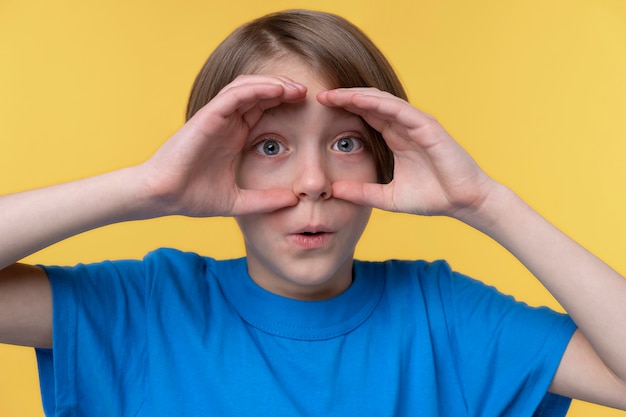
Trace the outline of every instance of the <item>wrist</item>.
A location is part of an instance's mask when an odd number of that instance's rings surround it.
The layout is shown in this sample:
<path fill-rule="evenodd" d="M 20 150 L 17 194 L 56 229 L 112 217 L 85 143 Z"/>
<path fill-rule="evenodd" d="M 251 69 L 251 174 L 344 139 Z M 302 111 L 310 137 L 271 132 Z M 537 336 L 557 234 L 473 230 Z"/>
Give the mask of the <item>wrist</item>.
<path fill-rule="evenodd" d="M 507 187 L 499 183 L 494 182 L 481 200 L 471 207 L 458 211 L 457 219 L 482 232 L 491 236 L 496 232 L 500 224 L 507 221 L 506 218 L 514 213 L 518 205 L 523 203 L 515 193 Z"/>
<path fill-rule="evenodd" d="M 126 188 L 128 195 L 129 208 L 134 220 L 141 220 L 179 214 L 179 208 L 177 204 L 178 199 L 170 190 L 153 170 L 145 164 L 127 168 L 121 171 L 125 179 L 121 185 Z"/>

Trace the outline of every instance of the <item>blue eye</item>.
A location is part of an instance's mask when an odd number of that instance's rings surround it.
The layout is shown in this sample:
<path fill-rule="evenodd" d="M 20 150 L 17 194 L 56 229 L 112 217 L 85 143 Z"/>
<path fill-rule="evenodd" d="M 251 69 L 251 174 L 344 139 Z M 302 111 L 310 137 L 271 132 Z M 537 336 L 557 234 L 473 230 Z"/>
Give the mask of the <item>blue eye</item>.
<path fill-rule="evenodd" d="M 275 140 L 271 139 L 267 139 L 262 141 L 255 146 L 256 151 L 264 155 L 269 156 L 274 156 L 284 151 L 284 146 L 279 142 Z"/>
<path fill-rule="evenodd" d="M 354 152 L 360 150 L 363 146 L 362 142 L 358 139 L 350 137 L 345 137 L 338 140 L 332 145 L 332 149 L 341 152 L 345 153 Z"/>

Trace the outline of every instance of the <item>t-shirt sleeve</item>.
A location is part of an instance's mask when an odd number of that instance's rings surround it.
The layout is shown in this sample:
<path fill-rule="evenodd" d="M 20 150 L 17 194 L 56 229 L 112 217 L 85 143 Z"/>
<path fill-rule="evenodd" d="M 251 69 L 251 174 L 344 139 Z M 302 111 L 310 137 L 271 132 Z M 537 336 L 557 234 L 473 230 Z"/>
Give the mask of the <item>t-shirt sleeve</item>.
<path fill-rule="evenodd" d="M 143 267 L 141 261 L 119 261 L 69 267 L 44 267 L 51 283 L 53 299 L 53 349 L 36 349 L 43 406 L 47 415 L 64 415 L 67 410 L 80 411 L 84 405 L 88 405 L 90 410 L 98 410 L 98 415 L 136 415 L 146 395 L 142 392 L 137 392 L 138 382 L 145 379 L 146 348 L 145 325 L 145 283 Z M 104 409 L 108 407 L 121 407 L 125 409 Z"/>
<path fill-rule="evenodd" d="M 445 319 L 454 351 L 455 365 L 465 393 L 470 415 L 481 415 L 484 410 L 493 410 L 492 415 L 506 415 L 565 416 L 570 403 L 570 399 L 546 393 L 557 369 L 565 349 L 576 327 L 569 317 L 545 307 L 531 307 L 499 292 L 495 288 L 460 274 L 449 271 L 446 263 L 438 266 L 443 269 L 438 282 L 445 308 Z"/>

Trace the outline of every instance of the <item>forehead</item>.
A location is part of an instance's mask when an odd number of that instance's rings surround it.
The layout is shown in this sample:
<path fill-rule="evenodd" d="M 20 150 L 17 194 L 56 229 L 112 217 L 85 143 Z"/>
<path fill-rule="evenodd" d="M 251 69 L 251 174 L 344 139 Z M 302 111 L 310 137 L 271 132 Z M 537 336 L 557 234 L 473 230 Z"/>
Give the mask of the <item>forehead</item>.
<path fill-rule="evenodd" d="M 343 121 L 348 122 L 360 121 L 362 120 L 359 116 L 344 109 L 340 108 L 327 107 L 318 102 L 316 97 L 317 93 L 309 90 L 304 101 L 296 103 L 282 103 L 275 107 L 269 108 L 263 112 L 263 117 L 272 120 L 282 119 L 295 120 L 302 116 L 312 117 L 313 116 L 339 122 Z"/>
<path fill-rule="evenodd" d="M 343 131 L 349 131 L 358 132 L 369 137 L 367 126 L 360 117 L 343 109 L 326 107 L 318 102 L 314 94 L 309 93 L 305 102 L 297 103 L 284 103 L 276 107 L 266 110 L 254 130 L 258 132 L 268 130 L 289 135 L 311 133 L 315 133 L 324 136 L 333 136 Z"/>
<path fill-rule="evenodd" d="M 319 92 L 324 91 L 335 87 L 334 83 L 320 71 L 316 71 L 311 64 L 305 61 L 304 59 L 292 54 L 286 54 L 281 56 L 264 60 L 253 70 L 252 74 L 284 77 L 304 85 L 307 87 L 307 101 L 314 97 Z"/>
<path fill-rule="evenodd" d="M 318 102 L 316 97 L 319 92 L 333 88 L 330 82 L 325 81 L 323 75 L 312 70 L 311 66 L 298 57 L 291 55 L 286 55 L 279 58 L 269 59 L 255 69 L 254 73 L 259 75 L 280 76 L 285 77 L 307 86 L 307 95 L 304 101 L 296 103 L 282 103 L 275 107 L 265 110 L 260 123 L 264 125 L 276 123 L 291 124 L 298 126 L 310 125 L 310 124 L 329 127 L 336 127 L 340 129 L 362 129 L 366 125 L 359 116 L 344 109 L 327 107 Z"/>

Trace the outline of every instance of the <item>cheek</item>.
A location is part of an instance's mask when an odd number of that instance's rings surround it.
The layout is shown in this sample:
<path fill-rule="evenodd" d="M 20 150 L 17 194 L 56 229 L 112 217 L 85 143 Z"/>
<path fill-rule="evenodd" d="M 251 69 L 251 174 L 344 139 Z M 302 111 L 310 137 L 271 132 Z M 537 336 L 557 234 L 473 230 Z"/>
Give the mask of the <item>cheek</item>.
<path fill-rule="evenodd" d="M 345 249 L 353 251 L 358 243 L 371 217 L 372 209 L 361 206 L 357 206 L 347 202 L 344 203 L 342 213 L 337 215 L 338 224 L 342 225 L 344 240 Z"/>
<path fill-rule="evenodd" d="M 363 164 L 361 175 L 363 176 L 363 182 L 376 183 L 378 180 L 378 174 L 375 162 L 373 158 L 370 158 L 366 164 Z"/>
<path fill-rule="evenodd" d="M 372 210 L 371 208 L 359 206 L 356 206 L 357 213 L 355 213 L 354 218 L 355 222 L 360 229 L 361 234 L 368 223 L 371 216 Z"/>
<path fill-rule="evenodd" d="M 253 155 L 240 155 L 236 162 L 235 169 L 235 177 L 236 183 L 239 188 L 246 189 L 264 190 L 265 189 L 277 188 L 281 186 L 281 180 L 285 178 L 284 167 L 282 168 L 276 163 L 267 160 L 263 161 Z"/>
<path fill-rule="evenodd" d="M 343 226 L 347 228 L 352 229 L 352 233 L 360 234 L 365 228 L 369 221 L 372 212 L 372 208 L 364 206 L 357 205 L 347 201 L 338 199 L 333 199 L 332 204 L 328 204 L 327 213 L 334 219 L 334 224 Z"/>
<path fill-rule="evenodd" d="M 277 230 L 277 225 L 273 224 L 273 222 L 271 214 L 261 214 L 253 215 L 255 214 L 246 216 L 236 217 L 235 220 L 245 241 L 249 243 L 258 242 L 259 239 L 265 240 L 270 239 L 271 230 Z"/>
<path fill-rule="evenodd" d="M 333 178 L 334 181 L 341 180 L 353 181 L 371 183 L 377 182 L 378 177 L 374 159 L 371 155 L 371 153 L 357 159 L 347 158 L 338 158 L 335 160 Z"/>

